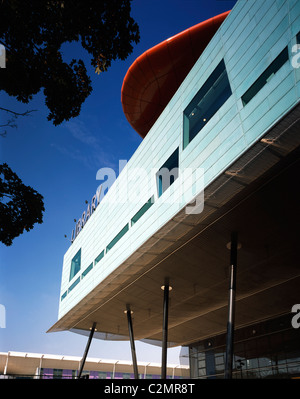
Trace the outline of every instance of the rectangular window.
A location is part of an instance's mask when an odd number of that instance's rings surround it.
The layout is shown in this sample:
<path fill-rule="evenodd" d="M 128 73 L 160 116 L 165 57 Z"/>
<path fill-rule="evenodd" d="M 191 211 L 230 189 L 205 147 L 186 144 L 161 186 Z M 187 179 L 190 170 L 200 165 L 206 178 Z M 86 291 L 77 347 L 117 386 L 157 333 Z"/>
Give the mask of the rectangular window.
<path fill-rule="evenodd" d="M 156 175 L 157 180 L 158 196 L 160 197 L 174 182 L 178 177 L 179 157 L 179 150 L 178 147 L 159 170 Z"/>
<path fill-rule="evenodd" d="M 154 202 L 154 196 L 152 196 L 140 209 L 132 218 L 131 221 L 131 226 L 133 226 L 144 214 L 153 204 Z"/>
<path fill-rule="evenodd" d="M 285 63 L 289 58 L 288 51 L 288 47 L 285 47 L 285 48 L 274 60 L 269 66 L 252 85 L 245 93 L 242 97 L 242 102 L 244 106 L 249 103 L 252 98 L 262 89 L 275 74 Z"/>
<path fill-rule="evenodd" d="M 63 295 L 61 297 L 61 302 L 67 295 L 67 291 L 65 291 Z"/>
<path fill-rule="evenodd" d="M 81 249 L 80 249 L 73 258 L 71 262 L 71 266 L 70 273 L 69 281 L 71 281 L 74 276 L 80 271 L 81 263 Z"/>
<path fill-rule="evenodd" d="M 106 248 L 106 252 L 107 252 L 120 240 L 129 229 L 129 224 L 127 223 L 123 228 L 115 237 L 108 245 Z"/>
<path fill-rule="evenodd" d="M 70 287 L 69 286 L 68 293 L 70 293 L 80 281 L 80 277 L 78 277 Z"/>
<path fill-rule="evenodd" d="M 186 108 L 183 113 L 183 148 L 185 148 L 201 130 L 215 114 L 232 94 L 227 74 L 224 60 L 222 60 L 215 69 L 204 84 L 200 89 Z"/>
<path fill-rule="evenodd" d="M 93 263 L 91 263 L 83 272 L 81 276 L 81 278 L 85 277 L 92 269 L 93 267 Z"/>
<path fill-rule="evenodd" d="M 95 267 L 96 265 L 104 256 L 104 249 L 95 259 Z"/>

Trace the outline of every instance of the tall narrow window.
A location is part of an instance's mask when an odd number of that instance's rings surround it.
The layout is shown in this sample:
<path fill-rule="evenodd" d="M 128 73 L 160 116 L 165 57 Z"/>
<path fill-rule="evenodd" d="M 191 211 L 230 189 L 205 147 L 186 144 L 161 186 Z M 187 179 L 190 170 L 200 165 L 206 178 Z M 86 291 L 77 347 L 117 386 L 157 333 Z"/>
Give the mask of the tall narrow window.
<path fill-rule="evenodd" d="M 79 250 L 73 258 L 71 262 L 71 266 L 70 273 L 69 281 L 71 281 L 74 276 L 80 271 L 81 263 L 81 249 L 79 249 Z"/>
<path fill-rule="evenodd" d="M 259 77 L 245 93 L 242 97 L 242 101 L 244 106 L 249 103 L 252 98 L 261 90 L 276 73 L 285 63 L 289 58 L 288 51 L 288 47 L 286 47 L 274 60 L 269 66 Z"/>
<path fill-rule="evenodd" d="M 185 148 L 194 138 L 208 122 L 231 95 L 232 93 L 226 70 L 224 60 L 222 60 L 215 69 L 183 112 L 183 148 Z"/>
<path fill-rule="evenodd" d="M 157 178 L 158 194 L 159 198 L 174 182 L 178 177 L 179 155 L 179 149 L 177 148 L 158 171 L 156 176 Z"/>

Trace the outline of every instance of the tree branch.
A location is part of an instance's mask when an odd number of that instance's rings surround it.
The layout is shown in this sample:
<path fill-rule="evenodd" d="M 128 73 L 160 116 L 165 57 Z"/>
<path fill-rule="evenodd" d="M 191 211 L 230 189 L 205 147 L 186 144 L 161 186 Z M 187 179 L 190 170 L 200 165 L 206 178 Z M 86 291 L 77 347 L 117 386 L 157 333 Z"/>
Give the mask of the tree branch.
<path fill-rule="evenodd" d="M 4 110 L 3 111 L 11 113 L 17 116 L 26 116 L 30 114 L 32 112 L 38 111 L 36 110 L 28 110 L 23 113 L 19 113 L 2 107 L 0 107 L 0 110 Z"/>
<path fill-rule="evenodd" d="M 38 110 L 28 110 L 22 113 L 18 113 L 18 112 L 7 109 L 6 108 L 0 107 L 0 111 L 1 110 L 8 113 L 12 114 L 12 115 L 11 119 L 8 119 L 6 123 L 2 125 L 0 125 L 0 128 L 4 127 L 17 128 L 17 123 L 16 125 L 15 121 L 19 116 L 27 116 L 31 114 L 33 112 Z M 6 137 L 7 133 L 7 132 L 6 128 L 3 132 L 0 132 L 0 137 Z"/>
<path fill-rule="evenodd" d="M 6 197 L 12 199 L 14 199 L 13 196 L 5 193 L 1 193 L 0 191 L 0 196 L 2 197 Z"/>

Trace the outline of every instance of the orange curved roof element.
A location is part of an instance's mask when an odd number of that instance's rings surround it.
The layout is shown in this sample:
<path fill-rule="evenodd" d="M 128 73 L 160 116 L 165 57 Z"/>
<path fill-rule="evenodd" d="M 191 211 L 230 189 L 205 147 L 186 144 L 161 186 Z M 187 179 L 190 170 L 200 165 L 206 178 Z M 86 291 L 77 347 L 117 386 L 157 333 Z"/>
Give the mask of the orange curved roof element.
<path fill-rule="evenodd" d="M 124 79 L 121 92 L 121 99 L 123 110 L 127 119 L 133 128 L 144 138 L 176 91 L 220 26 L 230 12 L 229 11 L 198 24 L 168 39 L 148 50 L 136 59 L 129 69 Z"/>

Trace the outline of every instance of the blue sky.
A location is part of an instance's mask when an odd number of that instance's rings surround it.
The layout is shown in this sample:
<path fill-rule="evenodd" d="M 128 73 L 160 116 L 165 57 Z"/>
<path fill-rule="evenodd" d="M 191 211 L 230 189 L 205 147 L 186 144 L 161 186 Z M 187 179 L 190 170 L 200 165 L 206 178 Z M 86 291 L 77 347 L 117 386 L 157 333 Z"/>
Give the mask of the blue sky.
<path fill-rule="evenodd" d="M 189 27 L 232 8 L 237 0 L 134 0 L 132 4 L 132 16 L 140 26 L 141 40 L 126 61 L 115 61 L 107 72 L 97 75 L 87 62 L 88 71 L 92 79 L 93 91 L 83 105 L 80 116 L 56 127 L 47 120 L 48 111 L 45 106 L 42 91 L 28 104 L 22 104 L 0 92 L 1 106 L 20 112 L 32 109 L 37 110 L 29 116 L 17 119 L 18 128 L 9 130 L 6 138 L 0 138 L 0 163 L 6 162 L 22 180 L 43 195 L 45 204 L 44 222 L 15 239 L 11 248 L 0 244 L 0 303 L 6 308 L 6 328 L 0 328 L 0 351 L 19 351 L 82 356 L 87 338 L 70 332 L 45 333 L 57 320 L 63 256 L 69 246 L 65 234 L 70 235 L 74 225 L 73 219 L 79 217 L 85 207 L 85 200 L 90 201 L 100 183 L 96 179 L 97 170 L 103 167 L 113 167 L 117 174 L 119 160 L 129 160 L 141 142 L 139 135 L 131 128 L 122 110 L 121 101 L 121 87 L 126 72 L 135 59 L 146 50 Z M 130 346 L 128 342 L 112 342 L 93 340 L 88 356 L 114 359 L 131 360 Z M 161 362 L 161 349 L 137 341 L 136 346 L 138 361 Z M 76 45 L 63 45 L 65 60 L 78 56 L 86 60 L 86 53 Z M 168 351 L 168 363 L 179 363 L 179 347 Z M 0 117 L 4 122 L 6 115 L 1 113 Z"/>

